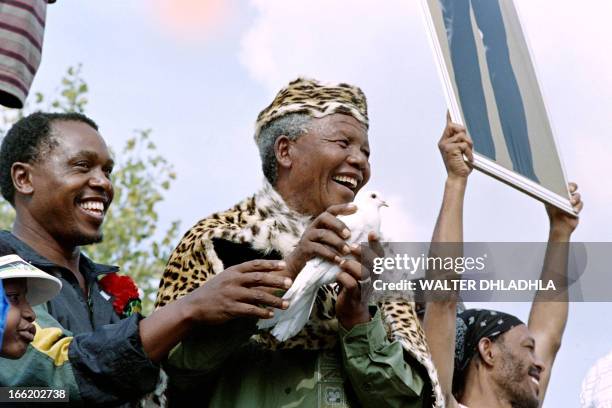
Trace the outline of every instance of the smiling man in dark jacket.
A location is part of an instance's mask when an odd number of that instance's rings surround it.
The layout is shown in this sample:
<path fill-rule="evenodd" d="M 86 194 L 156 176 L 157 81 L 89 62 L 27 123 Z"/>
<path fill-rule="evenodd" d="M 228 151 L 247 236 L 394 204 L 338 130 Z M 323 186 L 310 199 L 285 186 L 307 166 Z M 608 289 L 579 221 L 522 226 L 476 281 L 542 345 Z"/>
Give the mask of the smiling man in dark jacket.
<path fill-rule="evenodd" d="M 227 269 L 229 273 L 213 283 L 195 291 L 183 301 L 174 303 L 145 318 L 138 313 L 124 313 L 113 309 L 113 297 L 101 289 L 98 278 L 118 272 L 118 267 L 94 263 L 80 252 L 80 246 L 102 241 L 102 224 L 113 197 L 113 187 L 110 177 L 114 163 L 95 122 L 78 113 L 58 114 L 36 113 L 22 119 L 13 126 L 4 139 L 0 151 L 0 186 L 2 194 L 16 209 L 16 218 L 12 231 L 0 231 L 0 241 L 10 246 L 22 258 L 48 273 L 58 277 L 63 285 L 61 293 L 51 301 L 36 309 L 38 327 L 36 337 L 20 360 L 0 359 L 0 386 L 45 386 L 67 390 L 71 403 L 87 405 L 121 405 L 136 401 L 154 388 L 158 379 L 159 363 L 196 323 L 221 323 L 228 319 L 226 311 L 220 307 L 219 296 L 223 297 L 225 307 L 231 307 L 238 315 L 266 318 L 270 312 L 262 306 L 281 307 L 281 299 L 253 288 L 253 281 L 260 287 L 288 289 L 291 279 L 261 273 L 283 267 L 282 263 L 271 261 L 244 263 Z"/>

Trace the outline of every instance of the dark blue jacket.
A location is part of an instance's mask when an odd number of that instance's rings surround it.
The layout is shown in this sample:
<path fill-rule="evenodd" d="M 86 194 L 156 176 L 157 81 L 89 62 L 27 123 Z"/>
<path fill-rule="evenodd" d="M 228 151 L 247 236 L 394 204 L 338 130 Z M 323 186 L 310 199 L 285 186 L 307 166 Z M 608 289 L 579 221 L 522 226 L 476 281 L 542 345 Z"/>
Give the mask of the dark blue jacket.
<path fill-rule="evenodd" d="M 0 241 L 12 247 L 16 254 L 40 269 L 59 278 L 63 286 L 60 294 L 45 305 L 35 307 L 37 328 L 37 335 L 24 356 L 18 360 L 0 359 L 0 386 L 42 386 L 68 389 L 71 402 L 75 405 L 97 405 L 116 406 L 135 401 L 154 390 L 159 374 L 159 366 L 150 361 L 144 352 L 139 334 L 139 322 L 143 317 L 137 313 L 123 320 L 115 313 L 112 304 L 113 299 L 102 293 L 98 285 L 98 276 L 119 271 L 117 267 L 94 263 L 81 253 L 80 260 L 80 271 L 85 278 L 89 294 L 87 299 L 72 272 L 65 268 L 57 265 L 45 258 L 7 231 L 0 231 Z"/>

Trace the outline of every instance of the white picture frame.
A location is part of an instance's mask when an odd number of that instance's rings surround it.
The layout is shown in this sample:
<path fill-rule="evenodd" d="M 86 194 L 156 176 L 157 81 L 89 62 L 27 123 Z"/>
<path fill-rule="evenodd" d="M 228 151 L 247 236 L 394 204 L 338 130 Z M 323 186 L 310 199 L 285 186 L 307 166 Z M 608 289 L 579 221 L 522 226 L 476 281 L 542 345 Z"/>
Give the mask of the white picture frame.
<path fill-rule="evenodd" d="M 520 22 L 519 14 L 512 0 L 421 0 L 424 18 L 452 121 L 465 126 L 474 141 L 474 167 L 479 170 L 539 200 L 553 205 L 571 214 L 576 215 L 571 203 L 566 176 L 540 87 L 529 46 Z"/>

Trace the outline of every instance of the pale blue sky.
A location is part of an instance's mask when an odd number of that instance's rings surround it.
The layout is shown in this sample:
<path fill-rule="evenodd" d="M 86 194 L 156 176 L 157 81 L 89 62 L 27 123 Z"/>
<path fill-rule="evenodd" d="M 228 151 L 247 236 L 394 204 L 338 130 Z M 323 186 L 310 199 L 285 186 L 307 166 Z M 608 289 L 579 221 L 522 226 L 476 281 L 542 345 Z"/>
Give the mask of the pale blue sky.
<path fill-rule="evenodd" d="M 224 15 L 217 16 L 210 9 L 208 16 L 162 9 L 171 0 L 149 0 L 89 2 L 62 0 L 49 7 L 43 59 L 32 89 L 51 93 L 67 66 L 83 62 L 83 73 L 90 87 L 89 113 L 100 125 L 102 134 L 117 151 L 135 128 L 152 128 L 154 141 L 176 169 L 178 177 L 167 200 L 159 208 L 163 225 L 180 218 L 183 231 L 210 212 L 227 208 L 259 187 L 262 177 L 252 136 L 255 117 L 279 88 L 299 74 L 331 81 L 348 81 L 361 86 L 369 97 L 373 177 L 370 186 L 385 193 L 393 205 L 391 235 L 397 239 L 424 241 L 429 238 L 439 206 L 445 173 L 436 145 L 444 124 L 445 102 L 422 19 L 419 2 L 412 0 L 390 0 L 383 2 L 336 0 L 285 1 L 279 0 L 211 0 L 209 5 L 227 5 Z M 517 1 L 535 58 L 544 94 L 568 176 L 580 184 L 586 206 L 575 241 L 612 241 L 612 186 L 610 182 L 612 143 L 609 127 L 612 109 L 612 59 L 608 51 L 612 30 L 607 23 L 612 7 L 606 0 L 584 2 L 579 9 L 574 2 L 546 0 Z M 471 241 L 543 241 L 547 234 L 547 220 L 542 204 L 477 172 L 471 176 L 465 209 L 465 238 Z M 578 407 L 580 383 L 592 362 L 612 349 L 611 304 L 572 304 L 568 326 L 554 371 L 545 407 Z M 499 308 L 526 318 L 529 305 L 507 304 Z M 189 10 L 189 0 L 174 0 L 173 6 Z"/>

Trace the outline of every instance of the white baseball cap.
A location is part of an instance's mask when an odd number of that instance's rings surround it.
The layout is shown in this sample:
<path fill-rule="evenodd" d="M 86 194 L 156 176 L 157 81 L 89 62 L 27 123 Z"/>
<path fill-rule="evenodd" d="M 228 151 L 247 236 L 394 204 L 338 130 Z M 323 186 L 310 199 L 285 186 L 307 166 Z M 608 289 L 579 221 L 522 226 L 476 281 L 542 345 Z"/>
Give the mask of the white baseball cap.
<path fill-rule="evenodd" d="M 59 279 L 39 269 L 25 261 L 17 255 L 13 254 L 0 257 L 0 280 L 18 278 L 27 278 L 27 293 L 26 297 L 31 307 L 48 301 L 54 297 L 60 292 L 62 285 Z"/>

